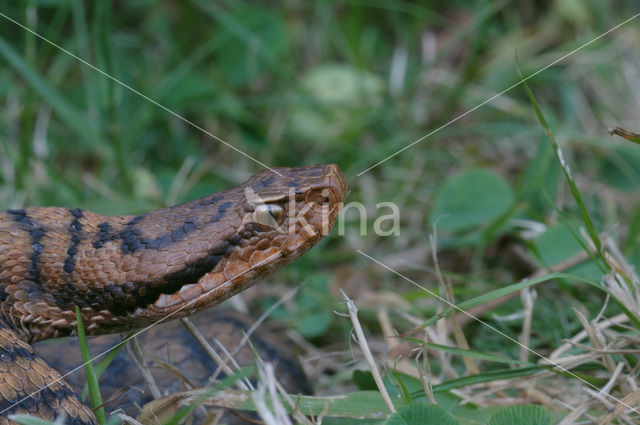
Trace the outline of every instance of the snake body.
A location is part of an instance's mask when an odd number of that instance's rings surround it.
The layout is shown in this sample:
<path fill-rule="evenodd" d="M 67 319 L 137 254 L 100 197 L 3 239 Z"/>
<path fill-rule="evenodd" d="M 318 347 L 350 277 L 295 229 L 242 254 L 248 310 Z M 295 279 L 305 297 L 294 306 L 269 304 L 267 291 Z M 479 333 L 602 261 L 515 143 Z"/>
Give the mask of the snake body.
<path fill-rule="evenodd" d="M 223 379 L 226 375 L 196 339 L 188 332 L 180 321 L 172 321 L 151 328 L 136 337 L 136 349 L 126 345 L 115 357 L 100 378 L 100 390 L 107 412 L 119 411 L 133 417 L 144 425 L 156 425 L 166 422 L 179 406 L 179 395 L 186 390 L 211 387 L 213 378 Z M 232 370 L 254 364 L 256 352 L 263 361 L 272 363 L 277 380 L 288 394 L 312 395 L 313 389 L 298 359 L 282 333 L 264 323 L 257 327 L 253 317 L 220 306 L 193 315 L 188 318 L 212 348 L 225 347 L 217 350 Z M 75 369 L 82 361 L 80 351 L 75 338 L 66 338 L 56 341 L 45 341 L 34 345 L 37 351 L 49 364 L 62 373 Z M 218 416 L 218 423 L 230 425 L 246 424 L 260 418 L 251 411 L 230 411 L 224 409 L 202 406 L 192 412 L 192 417 L 184 422 L 194 424 L 210 424 L 212 415 Z M 122 336 L 115 334 L 92 337 L 90 344 L 91 351 L 96 354 L 104 352 L 120 342 Z M 67 375 L 65 380 L 77 393 L 81 393 L 86 381 L 84 370 Z M 144 369 L 140 367 L 139 363 L 144 363 Z M 155 397 L 166 396 L 163 400 Z M 227 351 L 231 357 L 226 358 Z"/>
<path fill-rule="evenodd" d="M 107 217 L 87 211 L 54 207 L 38 207 L 0 212 L 0 425 L 13 424 L 6 416 L 16 413 L 28 413 L 50 421 L 63 412 L 70 424 L 96 424 L 94 414 L 77 397 L 56 371 L 36 354 L 30 344 L 47 338 L 71 335 L 76 331 L 75 306 L 80 308 L 86 333 L 96 335 L 126 331 L 152 325 L 161 319 L 182 317 L 212 306 L 241 291 L 263 276 L 302 255 L 325 236 L 335 221 L 346 191 L 344 177 L 335 164 L 294 168 L 275 168 L 256 174 L 239 187 L 218 193 L 184 204 L 155 210 L 141 215 Z"/>

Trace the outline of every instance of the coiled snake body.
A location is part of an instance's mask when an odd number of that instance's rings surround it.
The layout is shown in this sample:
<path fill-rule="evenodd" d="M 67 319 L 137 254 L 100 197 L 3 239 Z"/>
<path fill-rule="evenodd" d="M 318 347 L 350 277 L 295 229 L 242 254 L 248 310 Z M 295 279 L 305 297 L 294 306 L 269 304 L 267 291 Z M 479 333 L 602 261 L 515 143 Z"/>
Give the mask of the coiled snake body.
<path fill-rule="evenodd" d="M 70 424 L 96 424 L 95 417 L 54 370 L 35 353 L 30 343 L 53 337 L 72 335 L 76 329 L 75 306 L 80 307 L 87 334 L 95 335 L 124 331 L 145 327 L 169 316 L 174 319 L 208 308 L 241 291 L 266 274 L 302 255 L 324 237 L 335 221 L 345 194 L 344 178 L 339 168 L 333 164 L 294 168 L 277 168 L 256 174 L 241 186 L 184 204 L 152 211 L 143 215 L 106 217 L 87 211 L 50 207 L 0 211 L 0 425 L 13 424 L 6 416 L 16 413 L 28 413 L 51 421 L 64 411 Z"/>

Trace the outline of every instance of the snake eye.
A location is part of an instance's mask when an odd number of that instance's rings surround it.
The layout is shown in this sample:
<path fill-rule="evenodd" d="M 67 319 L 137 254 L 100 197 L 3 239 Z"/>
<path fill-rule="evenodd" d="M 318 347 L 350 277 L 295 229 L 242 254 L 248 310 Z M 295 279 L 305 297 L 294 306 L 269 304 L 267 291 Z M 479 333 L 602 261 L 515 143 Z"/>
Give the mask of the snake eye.
<path fill-rule="evenodd" d="M 260 204 L 255 207 L 253 214 L 254 222 L 268 227 L 275 228 L 281 223 L 284 216 L 284 211 L 282 207 L 278 205 L 272 204 Z"/>

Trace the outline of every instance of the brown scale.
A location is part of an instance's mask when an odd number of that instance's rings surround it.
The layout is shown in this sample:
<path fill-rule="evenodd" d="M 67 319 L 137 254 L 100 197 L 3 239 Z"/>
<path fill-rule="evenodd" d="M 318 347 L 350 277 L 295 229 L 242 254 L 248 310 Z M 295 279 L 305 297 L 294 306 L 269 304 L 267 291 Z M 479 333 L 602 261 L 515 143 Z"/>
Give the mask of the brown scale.
<path fill-rule="evenodd" d="M 80 306 L 87 333 L 93 335 L 126 331 L 151 325 L 168 316 L 173 319 L 197 312 L 216 304 L 241 291 L 259 279 L 303 254 L 324 237 L 335 221 L 346 192 L 343 174 L 336 165 L 318 165 L 300 168 L 277 168 L 256 174 L 241 186 L 184 204 L 152 211 L 142 215 L 105 217 L 91 212 L 51 207 L 0 211 L 0 425 L 9 424 L 7 414 L 25 412 L 48 419 L 61 412 L 66 412 L 69 424 L 94 424 L 95 419 L 87 407 L 81 404 L 63 380 L 42 389 L 41 380 L 49 383 L 60 376 L 34 353 L 28 343 L 76 333 L 75 306 Z"/>

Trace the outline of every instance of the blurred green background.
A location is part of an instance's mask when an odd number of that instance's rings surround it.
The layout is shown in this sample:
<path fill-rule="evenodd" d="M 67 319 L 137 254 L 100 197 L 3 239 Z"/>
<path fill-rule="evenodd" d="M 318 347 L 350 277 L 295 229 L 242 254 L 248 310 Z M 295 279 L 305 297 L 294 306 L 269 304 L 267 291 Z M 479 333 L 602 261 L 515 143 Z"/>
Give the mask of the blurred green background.
<path fill-rule="evenodd" d="M 344 350 L 347 371 L 349 324 L 331 312 L 344 307 L 335 291 L 340 286 L 361 297 L 362 314 L 374 334 L 380 331 L 374 316 L 383 297 L 398 329 L 412 327 L 403 314 L 429 318 L 437 309 L 429 295 L 391 274 L 386 274 L 354 250 L 360 249 L 426 286 L 436 288 L 429 235 L 437 228 L 442 272 L 453 282 L 457 299 L 465 299 L 505 285 L 571 257 L 582 248 L 576 239 L 582 224 L 554 153 L 522 87 L 515 88 L 358 177 L 359 173 L 518 82 L 516 62 L 526 77 L 638 13 L 638 1 L 559 0 L 519 1 L 287 1 L 283 2 L 207 1 L 24 1 L 5 3 L 0 11 L 163 106 L 159 107 L 4 18 L 0 17 L 0 208 L 47 205 L 81 207 L 105 214 L 132 214 L 189 200 L 239 184 L 262 167 L 167 111 L 164 107 L 271 167 L 336 162 L 346 172 L 349 201 L 360 201 L 367 207 L 367 235 L 360 235 L 357 213 L 347 214 L 345 235 L 332 234 L 329 241 L 272 280 L 304 285 L 294 304 L 282 307 L 275 315 L 292 324 L 321 350 Z M 640 22 L 637 18 L 527 81 L 561 147 L 599 231 L 610 232 L 631 264 L 638 264 L 640 148 L 605 134 L 613 124 L 640 131 Z M 571 306 L 596 314 L 602 306 L 604 294 L 567 282 L 541 288 L 533 324 L 532 347 L 545 352 L 580 328 Z M 373 223 L 381 211 L 376 204 L 389 200 L 400 207 L 400 236 L 373 235 Z M 474 326 L 471 346 L 516 357 L 519 349 L 489 330 Z M 345 373 L 318 371 L 319 391 L 350 385 Z M 602 274 L 595 263 L 585 262 L 571 272 L 598 281 Z M 497 321 L 498 328 L 517 335 L 520 321 Z M 521 310 L 519 299 L 498 308 L 505 315 Z M 258 309 L 266 308 L 272 298 L 258 301 Z"/>

